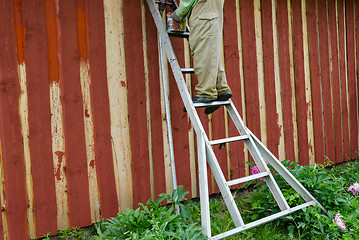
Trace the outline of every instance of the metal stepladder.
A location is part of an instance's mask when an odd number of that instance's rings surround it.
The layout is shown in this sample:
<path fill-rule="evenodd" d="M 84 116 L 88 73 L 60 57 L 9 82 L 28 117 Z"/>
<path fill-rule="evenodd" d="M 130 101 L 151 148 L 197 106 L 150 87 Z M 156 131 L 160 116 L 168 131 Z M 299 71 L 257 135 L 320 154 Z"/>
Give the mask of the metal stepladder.
<path fill-rule="evenodd" d="M 164 1 L 146 0 L 159 33 L 160 44 L 160 48 L 164 47 L 182 99 L 197 137 L 198 165 L 200 194 L 201 220 L 204 234 L 210 239 L 221 239 L 249 229 L 274 220 L 309 206 L 317 205 L 324 209 L 321 205 L 304 187 L 245 125 L 243 121 L 231 100 L 225 101 L 216 101 L 208 104 L 202 103 L 193 103 L 182 74 L 193 73 L 193 69 L 186 69 L 180 67 L 173 50 L 169 35 L 163 22 L 161 14 L 157 7 L 156 3 L 164 5 L 169 3 Z M 260 178 L 263 178 L 274 197 L 281 211 L 277 213 L 250 223 L 245 224 L 237 207 L 229 187 L 238 184 Z M 228 181 L 226 180 L 212 148 L 215 145 L 233 142 L 243 140 L 252 157 L 259 169 L 260 173 Z M 216 140 L 209 141 L 195 108 L 209 107 L 210 106 L 225 106 L 239 133 L 239 136 Z M 211 233 L 209 205 L 209 199 L 207 173 L 207 161 L 209 165 L 218 187 L 236 228 L 212 237 Z M 265 161 L 266 160 L 277 172 L 305 201 L 305 203 L 295 207 L 289 206 Z M 189 34 L 173 34 L 174 36 L 183 37 L 187 37 Z"/>

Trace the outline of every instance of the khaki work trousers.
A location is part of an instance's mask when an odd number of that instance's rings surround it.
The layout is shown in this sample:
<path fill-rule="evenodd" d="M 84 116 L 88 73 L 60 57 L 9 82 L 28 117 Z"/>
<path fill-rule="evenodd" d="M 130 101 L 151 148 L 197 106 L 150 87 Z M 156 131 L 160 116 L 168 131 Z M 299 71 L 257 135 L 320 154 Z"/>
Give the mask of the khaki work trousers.
<path fill-rule="evenodd" d="M 192 10 L 192 11 L 189 21 L 190 29 L 191 31 L 189 41 L 194 64 L 194 69 L 198 82 L 195 88 L 198 97 L 215 98 L 225 92 L 231 92 L 231 91 L 227 83 L 225 72 L 222 62 L 222 48 L 223 16 L 223 8 L 224 0 L 199 0 Z"/>

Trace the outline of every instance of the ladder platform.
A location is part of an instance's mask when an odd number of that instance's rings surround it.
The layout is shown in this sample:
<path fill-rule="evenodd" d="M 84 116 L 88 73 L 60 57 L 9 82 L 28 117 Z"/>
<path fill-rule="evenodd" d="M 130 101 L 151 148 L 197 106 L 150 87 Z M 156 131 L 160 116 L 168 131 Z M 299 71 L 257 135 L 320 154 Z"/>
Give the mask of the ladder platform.
<path fill-rule="evenodd" d="M 272 221 L 274 220 L 290 214 L 296 211 L 300 210 L 309 206 L 315 206 L 317 202 L 311 201 L 310 201 L 292 208 L 287 209 L 275 214 L 266 217 L 258 220 L 230 230 L 221 234 L 216 235 L 208 239 L 212 240 L 221 239 L 222 239 L 233 235 L 252 228 Z"/>
<path fill-rule="evenodd" d="M 245 135 L 243 136 L 239 136 L 226 138 L 215 140 L 209 141 L 209 144 L 213 146 L 214 145 L 216 145 L 226 143 L 238 141 L 249 139 L 249 137 Z"/>
<path fill-rule="evenodd" d="M 231 103 L 228 101 L 213 101 L 215 102 L 207 103 L 195 103 L 193 104 L 195 108 L 199 108 L 208 107 L 217 106 L 228 105 Z"/>
<path fill-rule="evenodd" d="M 194 68 L 181 68 L 181 72 L 184 74 L 194 74 L 195 72 L 194 73 Z"/>
<path fill-rule="evenodd" d="M 270 175 L 266 172 L 260 172 L 262 173 L 255 174 L 240 178 L 229 181 L 227 181 L 227 186 L 230 186 L 238 184 L 245 182 L 246 182 L 257 179 L 268 176 Z"/>
<path fill-rule="evenodd" d="M 189 32 L 185 32 L 169 31 L 167 30 L 168 35 L 171 37 L 186 38 L 188 39 L 190 34 Z"/>

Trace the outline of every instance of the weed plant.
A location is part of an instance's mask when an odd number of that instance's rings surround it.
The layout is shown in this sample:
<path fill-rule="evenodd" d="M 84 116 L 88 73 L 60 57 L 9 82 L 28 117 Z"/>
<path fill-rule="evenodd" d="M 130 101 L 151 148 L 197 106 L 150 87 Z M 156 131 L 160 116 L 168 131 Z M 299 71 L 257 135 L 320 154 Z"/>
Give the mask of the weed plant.
<path fill-rule="evenodd" d="M 355 161 L 337 166 L 333 166 L 329 163 L 304 166 L 285 160 L 283 164 L 294 176 L 316 199 L 327 211 L 323 211 L 317 206 L 311 206 L 271 222 L 226 238 L 231 239 L 253 240 L 270 239 L 282 240 L 293 239 L 337 239 L 352 240 L 359 239 L 359 184 L 355 185 L 359 180 L 359 162 Z M 184 197 L 190 192 L 184 190 L 182 185 L 170 195 L 162 193 L 156 201 L 149 200 L 146 204 L 139 204 L 139 209 L 128 209 L 107 221 L 103 220 L 94 227 L 97 233 L 90 236 L 86 233 L 82 233 L 79 229 L 59 231 L 59 239 L 92 239 L 96 240 L 105 239 L 167 239 L 195 240 L 208 239 L 202 233 L 199 202 L 192 202 Z M 245 223 L 252 222 L 276 213 L 280 211 L 266 184 L 262 180 L 245 183 L 239 190 L 234 191 L 235 200 Z M 212 236 L 219 234 L 234 228 L 233 222 L 222 199 L 210 198 L 211 226 Z M 302 204 L 304 200 L 269 166 L 288 203 L 292 207 Z M 176 208 L 180 209 L 180 215 L 176 214 Z M 164 205 L 165 200 L 170 204 Z M 253 163 L 247 163 L 254 167 Z"/>
<path fill-rule="evenodd" d="M 160 240 L 169 239 L 179 239 L 183 240 L 192 239 L 207 239 L 207 237 L 202 234 L 202 228 L 197 224 L 193 222 L 187 207 L 183 203 L 183 201 L 190 202 L 190 201 L 184 197 L 190 192 L 183 190 L 183 186 L 180 186 L 170 195 L 164 193 L 160 194 L 160 198 L 155 201 L 150 200 L 144 205 L 140 203 L 138 208 L 136 210 L 130 209 L 126 209 L 124 213 L 119 213 L 116 217 L 112 218 L 107 222 L 102 221 L 97 227 L 99 235 L 102 239 L 136 239 L 151 240 L 156 239 Z M 161 206 L 161 204 L 165 199 L 171 203 L 170 206 Z M 180 215 L 175 214 L 177 206 L 180 210 Z"/>
<path fill-rule="evenodd" d="M 318 206 L 312 207 L 312 206 L 278 219 L 270 223 L 246 231 L 231 237 L 227 239 L 349 239 L 359 239 L 359 193 L 352 192 L 347 189 L 359 180 L 359 162 L 353 162 L 347 163 L 340 166 L 333 166 L 329 163 L 323 164 L 316 164 L 312 166 L 300 166 L 299 164 L 288 161 L 283 161 L 283 163 L 289 170 L 317 200 L 325 208 L 326 212 L 322 211 Z M 240 210 L 245 223 L 251 222 L 279 212 L 280 210 L 273 197 L 264 181 L 253 181 L 245 184 L 241 188 L 237 193 L 235 199 Z M 234 228 L 234 225 L 223 201 L 216 201 L 210 201 L 212 236 Z M 277 174 L 273 174 L 289 205 L 292 207 L 305 203 L 298 193 L 287 184 L 284 179 Z M 196 208 L 191 212 L 195 216 L 200 214 Z M 242 197 L 244 189 L 251 192 Z M 197 222 L 201 219 L 194 218 Z"/>

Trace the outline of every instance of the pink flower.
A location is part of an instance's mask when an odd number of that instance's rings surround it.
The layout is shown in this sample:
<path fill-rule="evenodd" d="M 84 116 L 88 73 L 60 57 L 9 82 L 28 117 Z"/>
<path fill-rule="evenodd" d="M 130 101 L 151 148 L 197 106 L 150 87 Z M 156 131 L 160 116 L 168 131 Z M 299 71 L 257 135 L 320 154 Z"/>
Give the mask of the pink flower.
<path fill-rule="evenodd" d="M 354 196 L 356 192 L 359 191 L 359 183 L 355 182 L 352 186 L 349 187 L 347 191 L 351 191 L 351 189 Z"/>
<path fill-rule="evenodd" d="M 336 223 L 342 230 L 346 230 L 346 227 L 344 222 L 342 218 L 344 217 L 340 214 L 336 214 L 335 219 L 334 218 L 333 223 Z"/>
<path fill-rule="evenodd" d="M 256 174 L 260 173 L 260 171 L 258 167 L 259 166 L 255 166 L 251 168 L 252 173 L 253 175 Z M 261 180 L 262 180 L 262 178 L 258 178 Z"/>
<path fill-rule="evenodd" d="M 251 168 L 252 174 L 256 174 L 260 173 L 260 171 L 258 167 L 259 166 L 255 166 Z"/>

